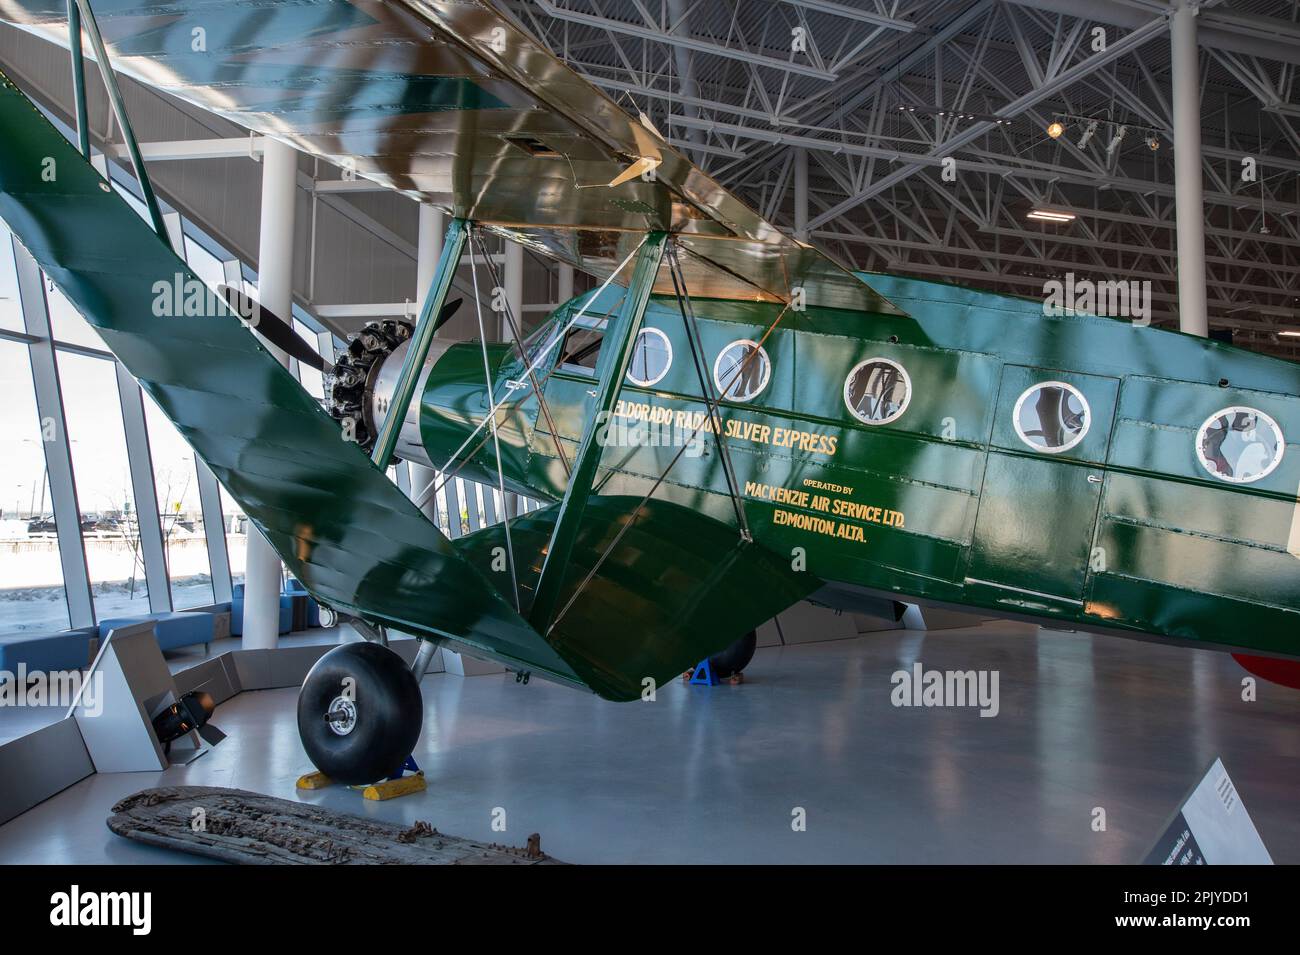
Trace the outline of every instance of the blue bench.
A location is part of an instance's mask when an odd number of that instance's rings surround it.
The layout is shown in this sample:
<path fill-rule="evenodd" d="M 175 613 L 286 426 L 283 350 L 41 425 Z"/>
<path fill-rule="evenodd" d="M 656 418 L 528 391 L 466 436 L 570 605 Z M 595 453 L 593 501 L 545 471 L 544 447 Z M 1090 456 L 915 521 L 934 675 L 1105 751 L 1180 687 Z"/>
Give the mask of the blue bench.
<path fill-rule="evenodd" d="M 293 630 L 302 630 L 321 627 L 321 621 L 319 604 L 310 595 L 306 587 L 294 577 L 288 577 L 282 596 L 290 596 L 293 600 Z"/>
<path fill-rule="evenodd" d="M 162 651 L 200 644 L 207 647 L 213 639 L 214 625 L 214 614 L 202 611 L 186 611 L 149 614 L 129 617 L 107 619 L 99 623 L 99 633 L 101 641 L 106 638 L 110 630 L 144 622 L 153 622 L 158 645 Z"/>
<path fill-rule="evenodd" d="M 245 584 L 241 583 L 235 585 L 233 589 L 230 613 L 230 631 L 232 636 L 242 636 L 243 628 Z M 291 632 L 293 619 L 293 597 L 289 594 L 281 593 L 279 601 L 279 622 L 278 633 L 285 634 Z"/>
<path fill-rule="evenodd" d="M 69 671 L 82 669 L 89 665 L 91 630 L 70 630 L 53 633 L 19 633 L 0 637 L 0 670 L 15 675 L 21 662 L 29 672 Z"/>

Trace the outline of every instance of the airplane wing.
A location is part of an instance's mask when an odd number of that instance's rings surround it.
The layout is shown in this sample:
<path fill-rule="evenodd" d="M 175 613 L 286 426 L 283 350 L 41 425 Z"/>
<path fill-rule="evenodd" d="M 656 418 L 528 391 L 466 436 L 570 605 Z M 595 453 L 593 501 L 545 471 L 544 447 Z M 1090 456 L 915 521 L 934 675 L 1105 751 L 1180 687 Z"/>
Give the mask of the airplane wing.
<path fill-rule="evenodd" d="M 477 0 L 308 0 L 273 4 L 199 0 L 147 3 L 142 0 L 95 0 L 93 6 L 114 66 L 143 82 L 386 186 L 439 206 L 601 277 L 608 275 L 648 230 L 674 232 L 681 245 L 688 289 L 696 297 L 785 302 L 799 286 L 808 305 L 898 314 L 896 307 L 826 255 L 783 234 L 672 148 L 649 123 L 633 117 L 508 20 Z M 68 44 L 65 0 L 0 0 L 0 17 L 63 45 Z M 654 291 L 673 293 L 665 273 Z"/>
<path fill-rule="evenodd" d="M 596 692 L 609 700 L 635 700 L 642 694 L 646 677 L 660 686 L 808 596 L 823 583 L 810 574 L 793 572 L 790 561 L 753 542 L 741 543 L 734 527 L 678 504 L 652 499 L 633 517 L 639 499 L 620 495 L 593 496 L 588 502 L 568 573 L 560 614 L 546 639 Z M 511 520 L 510 533 L 522 603 L 527 613 L 560 507 L 558 503 Z M 499 559 L 507 545 L 504 525 L 497 524 L 453 541 L 453 545 L 506 594 L 514 583 Z M 601 564 L 600 559 L 629 518 L 634 522 Z M 583 585 L 593 567 L 597 572 Z"/>
<path fill-rule="evenodd" d="M 568 683 L 582 684 L 580 677 L 355 444 L 341 439 L 340 427 L 212 293 L 204 315 L 158 317 L 154 311 L 157 282 L 170 291 L 175 281 L 199 280 L 1 72 L 0 125 L 6 140 L 0 152 L 0 215 L 49 277 L 88 320 L 264 534 L 294 575 L 327 604 L 417 634 L 450 637 L 487 649 L 500 658 Z M 46 177 L 47 158 L 53 158 L 58 175 Z"/>
<path fill-rule="evenodd" d="M 38 264 L 90 323 L 238 502 L 299 580 L 329 605 L 421 635 L 451 638 L 495 659 L 620 700 L 637 699 L 646 676 L 661 684 L 810 593 L 820 582 L 754 543 L 741 544 L 735 528 L 672 503 L 650 500 L 581 596 L 544 637 L 516 612 L 503 574 L 491 572 L 492 549 L 506 542 L 500 524 L 452 544 L 354 443 L 343 440 L 335 422 L 213 292 L 200 315 L 159 316 L 154 309 L 160 284 L 170 299 L 174 282 L 201 282 L 0 71 L 0 124 L 8 139 L 0 155 L 0 214 Z M 592 498 L 569 567 L 572 593 L 635 509 L 626 496 Z M 537 576 L 559 506 L 552 506 L 512 521 L 512 539 L 525 600 Z M 58 175 L 45 175 L 51 158 Z"/>

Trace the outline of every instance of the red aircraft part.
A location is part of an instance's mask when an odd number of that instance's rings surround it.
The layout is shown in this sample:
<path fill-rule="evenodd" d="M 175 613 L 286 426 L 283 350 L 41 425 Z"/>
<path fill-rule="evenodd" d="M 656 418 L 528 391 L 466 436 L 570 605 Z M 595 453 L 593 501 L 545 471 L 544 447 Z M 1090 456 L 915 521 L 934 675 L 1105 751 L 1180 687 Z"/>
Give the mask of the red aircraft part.
<path fill-rule="evenodd" d="M 1300 661 L 1286 660 L 1276 658 L 1234 653 L 1233 657 L 1241 666 L 1254 675 L 1265 680 L 1295 689 L 1300 689 Z"/>

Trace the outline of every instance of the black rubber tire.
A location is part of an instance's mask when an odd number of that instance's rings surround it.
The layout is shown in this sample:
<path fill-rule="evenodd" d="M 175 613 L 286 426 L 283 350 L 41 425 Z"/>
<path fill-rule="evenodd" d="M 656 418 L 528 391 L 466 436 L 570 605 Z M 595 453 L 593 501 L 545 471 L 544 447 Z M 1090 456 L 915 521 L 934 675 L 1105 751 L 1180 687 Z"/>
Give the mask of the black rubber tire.
<path fill-rule="evenodd" d="M 423 703 L 419 687 L 413 673 L 398 654 L 376 643 L 347 643 L 325 653 L 310 670 L 299 693 L 297 711 L 299 733 L 305 751 L 316 768 L 332 780 L 349 785 L 368 784 L 397 773 L 418 742 L 422 725 Z M 356 714 L 354 726 L 347 735 L 337 734 L 325 718 L 334 700 L 344 695 L 345 681 L 353 680 L 350 699 Z"/>
<path fill-rule="evenodd" d="M 744 670 L 752 659 L 756 649 L 756 631 L 751 631 L 727 648 L 709 658 L 710 666 L 714 676 L 719 679 L 724 679 Z"/>

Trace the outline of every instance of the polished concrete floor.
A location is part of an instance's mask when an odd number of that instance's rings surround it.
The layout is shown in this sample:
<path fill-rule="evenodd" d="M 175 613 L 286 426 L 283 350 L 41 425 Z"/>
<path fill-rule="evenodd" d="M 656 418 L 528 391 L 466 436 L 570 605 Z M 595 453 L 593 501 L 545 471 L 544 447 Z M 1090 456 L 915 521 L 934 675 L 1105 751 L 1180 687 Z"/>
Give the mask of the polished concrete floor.
<path fill-rule="evenodd" d="M 309 768 L 296 736 L 293 689 L 244 693 L 219 709 L 214 721 L 231 736 L 193 764 L 164 772 L 92 776 L 0 828 L 0 862 L 187 862 L 187 857 L 133 844 L 110 834 L 103 823 L 116 798 L 156 784 L 194 784 L 239 787 L 394 820 L 426 820 L 445 832 L 519 845 L 536 830 L 546 850 L 568 862 L 1133 862 L 1141 859 L 1187 791 L 1220 756 L 1276 862 L 1300 863 L 1300 692 L 1260 683 L 1255 703 L 1241 700 L 1242 672 L 1229 656 L 998 622 L 928 635 L 897 630 L 846 641 L 760 650 L 740 687 L 665 686 L 655 702 L 616 704 L 538 681 L 522 687 L 509 676 L 430 676 L 425 679 L 426 723 L 417 757 L 430 779 L 428 793 L 374 804 L 346 789 L 297 794 L 293 780 Z M 971 708 L 898 708 L 891 704 L 891 674 L 919 660 L 927 670 L 990 669 L 999 673 L 1000 713 L 987 719 Z M 1106 831 L 1092 829 L 1097 806 L 1106 811 Z M 807 830 L 794 831 L 792 818 L 802 808 Z M 506 833 L 491 829 L 504 809 Z"/>

